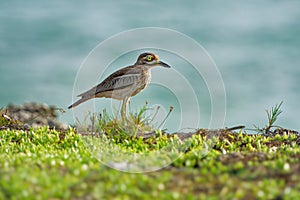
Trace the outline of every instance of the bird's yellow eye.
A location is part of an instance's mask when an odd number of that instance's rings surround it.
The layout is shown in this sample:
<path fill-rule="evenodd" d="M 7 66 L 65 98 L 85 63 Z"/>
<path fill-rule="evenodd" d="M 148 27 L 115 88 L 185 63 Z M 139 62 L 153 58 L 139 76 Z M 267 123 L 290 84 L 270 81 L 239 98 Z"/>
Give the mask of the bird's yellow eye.
<path fill-rule="evenodd" d="M 152 61 L 153 60 L 153 56 L 149 55 L 146 57 L 147 62 L 148 61 Z"/>

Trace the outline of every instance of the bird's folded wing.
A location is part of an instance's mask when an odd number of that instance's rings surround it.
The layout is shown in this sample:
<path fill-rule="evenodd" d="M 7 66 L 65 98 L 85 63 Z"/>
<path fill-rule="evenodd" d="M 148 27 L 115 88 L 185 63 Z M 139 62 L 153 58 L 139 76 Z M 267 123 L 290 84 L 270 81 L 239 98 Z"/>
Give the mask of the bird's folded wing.
<path fill-rule="evenodd" d="M 132 85 L 138 82 L 139 76 L 141 75 L 137 74 L 132 73 L 128 74 L 124 74 L 116 77 L 109 77 L 99 84 L 91 89 L 77 96 L 85 97 L 83 96 L 93 96 L 97 94 L 102 92 L 116 90 L 131 86 Z"/>

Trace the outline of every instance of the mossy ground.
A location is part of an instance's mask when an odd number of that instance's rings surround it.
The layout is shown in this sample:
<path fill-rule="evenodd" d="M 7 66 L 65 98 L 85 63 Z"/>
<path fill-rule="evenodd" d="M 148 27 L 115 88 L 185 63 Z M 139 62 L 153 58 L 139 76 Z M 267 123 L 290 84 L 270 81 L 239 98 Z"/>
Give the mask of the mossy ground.
<path fill-rule="evenodd" d="M 180 157 L 169 166 L 157 171 L 145 173 L 125 173 L 107 167 L 94 158 L 84 144 L 83 140 L 84 136 L 77 133 L 73 129 L 62 132 L 43 127 L 38 129 L 18 130 L 0 130 L 0 199 L 296 199 L 300 198 L 300 136 L 293 134 L 276 135 L 272 137 L 260 135 L 251 135 L 229 132 L 225 130 L 221 131 L 218 139 L 206 156 L 199 156 L 202 150 L 200 147 L 206 132 L 198 131 L 196 135 L 190 138 L 190 148 L 181 153 Z M 172 137 L 156 134 L 155 143 L 150 146 L 149 140 L 132 139 L 125 144 L 120 141 L 114 141 L 123 148 L 142 147 L 139 151 L 146 151 L 156 145 L 167 145 L 173 142 Z"/>

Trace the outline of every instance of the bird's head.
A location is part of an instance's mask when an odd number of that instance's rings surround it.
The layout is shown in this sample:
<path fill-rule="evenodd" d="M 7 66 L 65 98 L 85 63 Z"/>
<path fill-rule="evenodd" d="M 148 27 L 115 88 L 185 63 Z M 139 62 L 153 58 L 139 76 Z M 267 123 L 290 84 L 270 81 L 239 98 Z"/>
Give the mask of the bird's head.
<path fill-rule="evenodd" d="M 140 55 L 139 56 L 136 62 L 137 65 L 143 65 L 149 67 L 161 66 L 164 67 L 169 68 L 171 67 L 167 64 L 161 61 L 160 60 L 158 56 L 152 53 L 144 53 Z"/>

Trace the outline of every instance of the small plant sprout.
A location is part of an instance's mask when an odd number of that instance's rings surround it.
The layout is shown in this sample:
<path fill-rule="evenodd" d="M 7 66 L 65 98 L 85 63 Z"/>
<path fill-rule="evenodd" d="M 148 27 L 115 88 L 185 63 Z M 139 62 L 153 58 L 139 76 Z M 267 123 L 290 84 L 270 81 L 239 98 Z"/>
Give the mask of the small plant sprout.
<path fill-rule="evenodd" d="M 283 102 L 281 100 L 280 104 L 276 105 L 275 105 L 274 109 L 272 106 L 271 111 L 267 110 L 266 111 L 268 119 L 268 126 L 266 128 L 267 132 L 271 127 L 273 127 L 274 124 L 278 117 L 282 112 L 282 110 L 280 110 L 280 108 Z"/>
<path fill-rule="evenodd" d="M 280 110 L 280 106 L 281 107 L 283 102 L 282 101 L 277 105 L 276 103 L 275 107 L 273 107 L 272 106 L 271 111 L 267 110 L 266 111 L 268 119 L 268 124 L 264 129 L 265 133 L 268 134 L 271 128 L 276 126 L 274 125 L 278 118 L 278 117 L 282 112 L 282 110 Z"/>
<path fill-rule="evenodd" d="M 268 120 L 268 124 L 263 128 L 259 128 L 259 127 L 254 125 L 254 126 L 258 132 L 262 132 L 266 134 L 268 134 L 270 133 L 270 129 L 274 127 L 280 127 L 274 125 L 278 118 L 278 116 L 282 113 L 282 109 L 281 111 L 280 109 L 283 103 L 282 100 L 280 103 L 275 105 L 275 107 L 272 107 L 271 110 L 266 109 L 267 116 Z"/>

